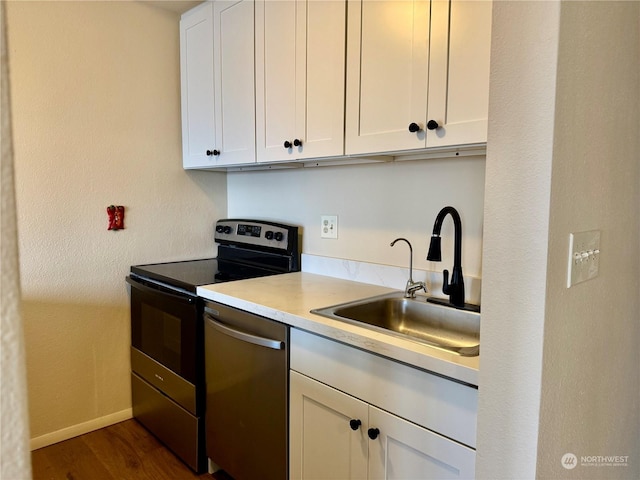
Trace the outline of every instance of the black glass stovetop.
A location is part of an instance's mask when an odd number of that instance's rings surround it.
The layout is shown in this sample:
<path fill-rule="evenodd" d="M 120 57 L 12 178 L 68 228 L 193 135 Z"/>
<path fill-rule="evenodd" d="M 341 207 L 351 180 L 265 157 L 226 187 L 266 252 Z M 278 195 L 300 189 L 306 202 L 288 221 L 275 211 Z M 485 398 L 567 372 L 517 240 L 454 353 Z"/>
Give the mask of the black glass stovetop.
<path fill-rule="evenodd" d="M 281 273 L 271 269 L 267 269 L 227 260 L 216 258 L 131 266 L 131 275 L 152 282 L 170 286 L 195 293 L 198 286 L 270 275 Z"/>

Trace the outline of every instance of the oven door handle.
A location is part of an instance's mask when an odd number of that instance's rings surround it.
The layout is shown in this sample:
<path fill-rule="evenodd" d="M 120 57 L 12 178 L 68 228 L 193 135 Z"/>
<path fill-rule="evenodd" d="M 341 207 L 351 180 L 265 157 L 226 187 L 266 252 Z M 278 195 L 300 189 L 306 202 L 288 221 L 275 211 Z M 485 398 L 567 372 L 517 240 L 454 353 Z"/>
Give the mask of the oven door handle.
<path fill-rule="evenodd" d="M 221 333 L 242 341 L 261 346 L 277 350 L 282 350 L 285 346 L 284 342 L 251 334 L 231 328 L 217 321 L 210 315 L 205 313 L 205 316 L 209 324 L 216 330 Z"/>
<path fill-rule="evenodd" d="M 147 293 L 154 295 L 158 295 L 171 298 L 175 300 L 192 304 L 196 301 L 194 298 L 183 295 L 170 293 L 164 290 L 156 289 L 145 285 L 135 280 L 130 277 L 126 277 L 126 282 L 138 289 Z"/>

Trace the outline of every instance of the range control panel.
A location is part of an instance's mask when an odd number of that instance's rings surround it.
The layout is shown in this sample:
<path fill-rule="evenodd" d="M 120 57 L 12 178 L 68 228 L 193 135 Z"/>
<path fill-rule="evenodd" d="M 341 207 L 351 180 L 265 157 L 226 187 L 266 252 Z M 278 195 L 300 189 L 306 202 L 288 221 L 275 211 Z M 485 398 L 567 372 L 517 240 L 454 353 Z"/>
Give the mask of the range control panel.
<path fill-rule="evenodd" d="M 298 227 L 278 223 L 255 220 L 229 219 L 218 220 L 216 224 L 214 236 L 216 242 L 223 244 L 269 247 L 287 251 L 291 251 L 294 245 L 297 245 Z"/>

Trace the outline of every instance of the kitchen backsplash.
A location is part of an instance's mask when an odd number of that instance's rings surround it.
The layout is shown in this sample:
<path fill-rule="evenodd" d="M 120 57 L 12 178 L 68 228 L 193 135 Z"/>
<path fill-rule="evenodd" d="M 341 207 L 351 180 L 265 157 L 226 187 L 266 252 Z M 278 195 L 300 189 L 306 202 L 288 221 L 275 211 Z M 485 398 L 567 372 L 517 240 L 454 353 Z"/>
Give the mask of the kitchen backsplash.
<path fill-rule="evenodd" d="M 365 283 L 373 284 L 403 290 L 408 279 L 408 268 L 336 258 L 313 255 L 302 253 L 302 271 L 322 275 Z M 425 282 L 430 296 L 446 298 L 442 291 L 442 272 L 413 269 L 413 280 Z M 479 305 L 481 297 L 481 279 L 464 275 L 466 302 Z"/>

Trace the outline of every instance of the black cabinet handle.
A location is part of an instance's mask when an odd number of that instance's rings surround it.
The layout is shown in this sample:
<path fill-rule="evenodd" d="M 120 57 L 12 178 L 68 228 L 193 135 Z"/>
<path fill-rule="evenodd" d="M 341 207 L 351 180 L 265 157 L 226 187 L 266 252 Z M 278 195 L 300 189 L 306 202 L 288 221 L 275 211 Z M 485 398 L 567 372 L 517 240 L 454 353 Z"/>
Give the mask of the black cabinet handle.
<path fill-rule="evenodd" d="M 293 145 L 297 147 L 302 146 L 302 141 L 298 139 L 294 139 Z"/>
<path fill-rule="evenodd" d="M 421 130 L 420 126 L 416 123 L 413 122 L 409 124 L 408 128 L 409 132 L 414 133 L 421 131 Z"/>
<path fill-rule="evenodd" d="M 375 440 L 378 436 L 380 434 L 380 430 L 377 428 L 369 428 L 368 431 L 368 435 L 370 439 Z"/>
<path fill-rule="evenodd" d="M 349 423 L 350 423 L 350 428 L 355 431 L 358 430 L 361 425 L 361 421 L 358 419 L 351 419 Z"/>
<path fill-rule="evenodd" d="M 439 125 L 437 121 L 433 120 L 429 120 L 427 124 L 427 129 L 432 130 L 439 128 Z"/>
<path fill-rule="evenodd" d="M 293 146 L 291 142 L 287 140 L 287 141 L 284 142 L 284 147 L 285 149 L 289 149 Z"/>
<path fill-rule="evenodd" d="M 213 150 L 207 150 L 206 153 L 207 156 L 216 156 L 220 155 L 220 151 L 215 149 Z"/>

